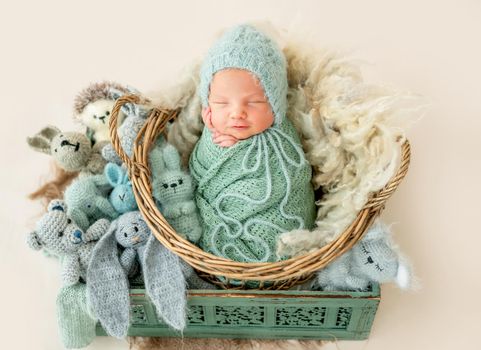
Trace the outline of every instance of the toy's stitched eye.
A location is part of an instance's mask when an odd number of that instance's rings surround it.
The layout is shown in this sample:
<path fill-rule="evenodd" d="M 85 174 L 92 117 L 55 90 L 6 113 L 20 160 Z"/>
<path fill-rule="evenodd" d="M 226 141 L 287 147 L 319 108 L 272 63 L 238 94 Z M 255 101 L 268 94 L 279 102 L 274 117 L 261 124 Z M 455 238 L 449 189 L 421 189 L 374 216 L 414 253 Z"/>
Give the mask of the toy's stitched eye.
<path fill-rule="evenodd" d="M 140 231 L 139 230 L 137 226 L 134 226 L 135 233 L 136 232 Z"/>
<path fill-rule="evenodd" d="M 167 189 L 169 187 L 167 183 L 166 185 L 165 182 L 162 186 Z"/>
<path fill-rule="evenodd" d="M 61 231 L 59 232 L 58 233 L 58 237 L 61 237 L 65 234 L 63 233 L 65 232 Z"/>
<path fill-rule="evenodd" d="M 105 115 L 109 116 L 107 115 L 110 115 L 110 113 L 111 112 L 107 111 L 106 110 Z"/>
<path fill-rule="evenodd" d="M 87 208 L 91 208 L 91 205 L 89 204 L 88 203 Z"/>
<path fill-rule="evenodd" d="M 57 152 L 57 149 L 53 150 L 56 152 Z"/>
<path fill-rule="evenodd" d="M 67 219 L 67 224 L 71 224 L 72 220 L 71 219 Z"/>
<path fill-rule="evenodd" d="M 181 185 L 183 184 L 183 180 L 181 179 L 178 180 L 180 186 Z"/>
<path fill-rule="evenodd" d="M 361 248 L 362 252 L 366 253 L 364 254 L 369 254 L 370 252 L 366 249 L 364 245 L 361 245 Z"/>
<path fill-rule="evenodd" d="M 128 236 L 127 233 L 124 233 L 124 237 L 128 238 L 126 237 Z"/>

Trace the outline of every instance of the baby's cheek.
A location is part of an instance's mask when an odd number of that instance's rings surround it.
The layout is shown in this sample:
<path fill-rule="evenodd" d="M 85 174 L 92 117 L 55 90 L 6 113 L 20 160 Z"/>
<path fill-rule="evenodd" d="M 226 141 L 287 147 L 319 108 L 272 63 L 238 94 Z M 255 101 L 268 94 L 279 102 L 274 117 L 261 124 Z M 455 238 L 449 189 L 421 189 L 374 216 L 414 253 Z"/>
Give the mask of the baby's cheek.
<path fill-rule="evenodd" d="M 225 131 L 226 125 L 226 118 L 220 113 L 215 113 L 213 110 L 212 114 L 211 119 L 212 126 L 218 131 L 221 132 Z"/>

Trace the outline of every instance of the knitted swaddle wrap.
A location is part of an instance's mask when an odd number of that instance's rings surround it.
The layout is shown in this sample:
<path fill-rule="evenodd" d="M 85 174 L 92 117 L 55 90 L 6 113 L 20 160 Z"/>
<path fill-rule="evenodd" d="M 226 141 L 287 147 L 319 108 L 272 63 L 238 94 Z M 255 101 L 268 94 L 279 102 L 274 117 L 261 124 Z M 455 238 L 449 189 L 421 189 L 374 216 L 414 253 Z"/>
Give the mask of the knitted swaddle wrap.
<path fill-rule="evenodd" d="M 215 255 L 242 262 L 270 262 L 283 259 L 276 254 L 277 239 L 281 233 L 301 228 L 312 229 L 315 215 L 314 195 L 311 183 L 311 168 L 305 158 L 298 135 L 290 121 L 286 119 L 287 97 L 287 69 L 285 57 L 273 40 L 250 25 L 239 25 L 224 33 L 208 52 L 201 67 L 199 93 L 203 107 L 207 106 L 211 80 L 216 72 L 229 68 L 244 69 L 254 74 L 259 80 L 274 115 L 273 125 L 261 133 L 237 142 L 234 146 L 225 149 L 213 144 L 211 133 L 206 127 L 190 158 L 190 169 L 196 185 L 195 198 L 203 224 L 203 234 L 199 243 L 201 248 Z"/>
<path fill-rule="evenodd" d="M 301 228 L 312 229 L 315 216 L 314 195 L 311 183 L 311 167 L 305 159 L 296 131 L 287 119 L 280 127 L 271 127 L 262 133 L 241 141 L 229 148 L 223 148 L 214 144 L 209 130 L 206 127 L 192 154 L 190 161 L 191 174 L 196 184 L 195 198 L 200 214 L 203 227 L 203 234 L 199 243 L 202 249 L 215 255 L 242 262 L 260 262 L 275 261 L 281 259 L 276 254 L 277 237 L 282 233 Z"/>

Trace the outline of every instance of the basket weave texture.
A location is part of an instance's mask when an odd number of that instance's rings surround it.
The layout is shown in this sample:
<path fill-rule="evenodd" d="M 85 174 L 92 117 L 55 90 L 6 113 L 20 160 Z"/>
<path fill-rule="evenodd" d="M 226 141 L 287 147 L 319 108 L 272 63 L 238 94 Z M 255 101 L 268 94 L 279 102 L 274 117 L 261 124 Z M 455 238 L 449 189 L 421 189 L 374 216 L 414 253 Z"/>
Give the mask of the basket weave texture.
<path fill-rule="evenodd" d="M 407 140 L 402 144 L 402 155 L 398 171 L 384 188 L 372 194 L 365 206 L 361 209 L 353 222 L 334 240 L 328 244 L 310 253 L 277 262 L 261 263 L 249 263 L 237 262 L 213 255 L 205 252 L 176 233 L 158 209 L 152 196 L 151 173 L 149 168 L 148 157 L 150 149 L 159 135 L 163 132 L 168 122 L 176 118 L 179 110 L 165 110 L 157 108 L 153 108 L 144 126 L 140 131 L 134 143 L 132 157 L 128 157 L 122 149 L 117 132 L 118 116 L 123 105 L 129 103 L 149 105 L 149 101 L 137 95 L 126 95 L 117 100 L 110 119 L 110 136 L 115 149 L 127 167 L 134 193 L 139 209 L 152 232 L 161 243 L 184 260 L 201 273 L 201 276 L 224 288 L 244 288 L 248 281 L 257 281 L 257 289 L 287 289 L 310 278 L 316 270 L 321 269 L 348 250 L 361 239 L 364 234 L 384 208 L 386 202 L 396 189 L 407 173 L 410 160 L 410 146 Z M 244 281 L 240 284 L 231 284 L 231 280 Z M 223 276 L 222 282 L 214 276 Z"/>

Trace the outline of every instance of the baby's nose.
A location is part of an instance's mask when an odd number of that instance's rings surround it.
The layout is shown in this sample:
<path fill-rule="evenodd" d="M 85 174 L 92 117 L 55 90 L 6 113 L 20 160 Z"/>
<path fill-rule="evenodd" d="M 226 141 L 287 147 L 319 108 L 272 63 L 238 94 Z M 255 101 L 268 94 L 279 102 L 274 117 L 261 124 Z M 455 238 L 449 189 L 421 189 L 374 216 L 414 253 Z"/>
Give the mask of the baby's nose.
<path fill-rule="evenodd" d="M 234 109 L 231 114 L 231 118 L 236 119 L 245 119 L 247 115 L 243 109 Z"/>

